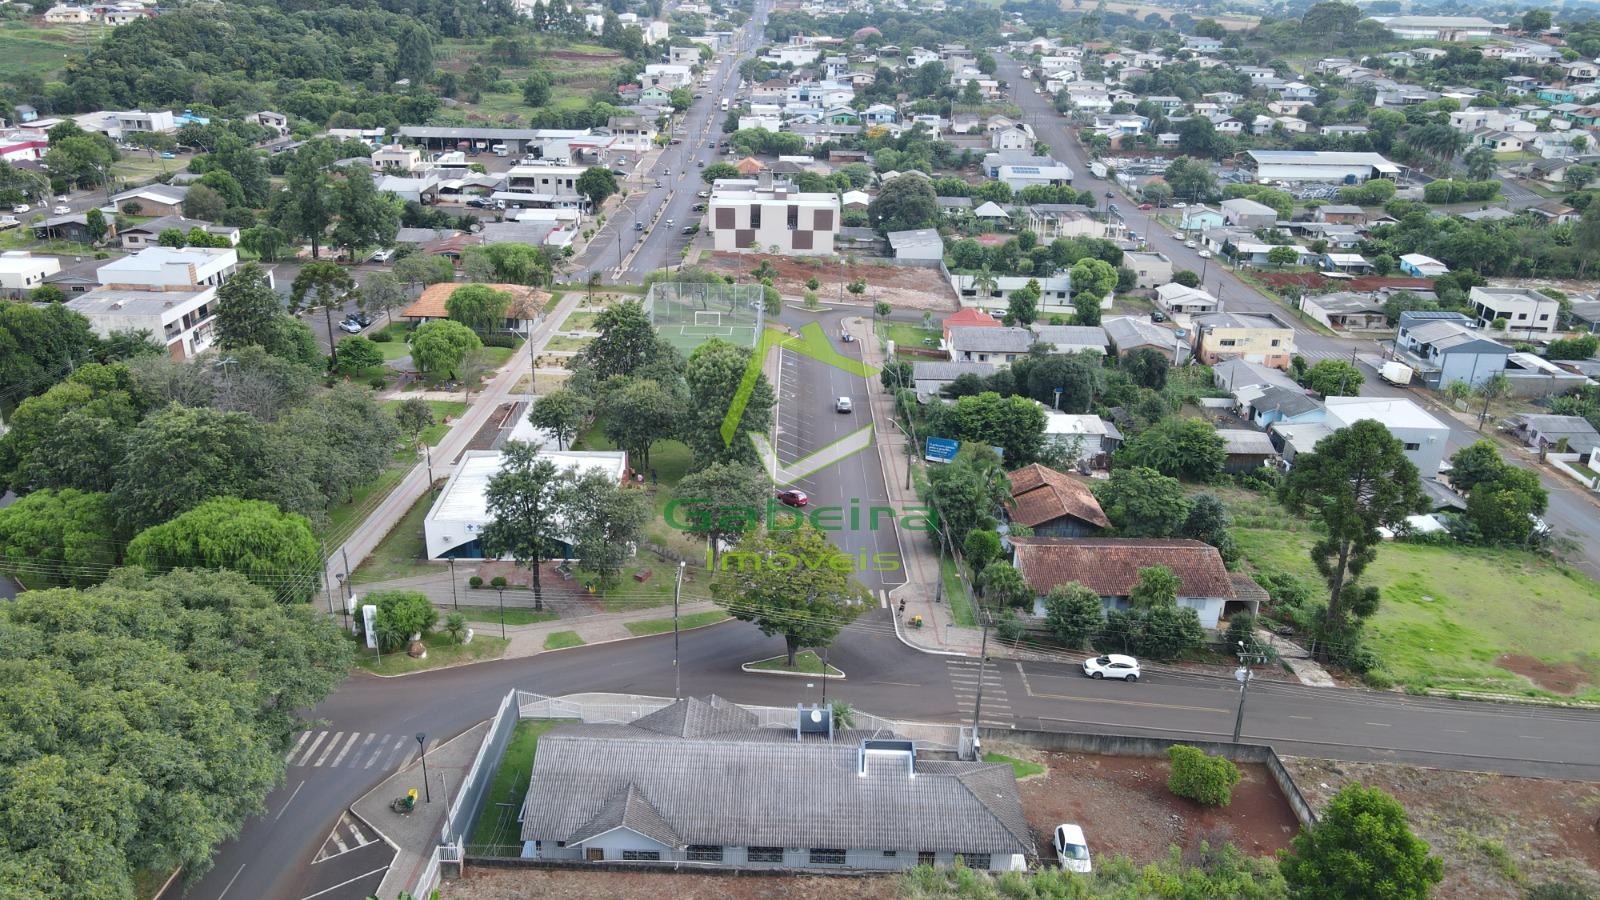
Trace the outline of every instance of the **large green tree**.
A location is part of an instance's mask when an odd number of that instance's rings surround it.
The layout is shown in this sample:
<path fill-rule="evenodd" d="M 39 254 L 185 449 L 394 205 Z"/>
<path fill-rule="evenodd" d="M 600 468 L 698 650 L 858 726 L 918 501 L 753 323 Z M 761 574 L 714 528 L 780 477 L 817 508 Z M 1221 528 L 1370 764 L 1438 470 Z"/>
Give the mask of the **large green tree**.
<path fill-rule="evenodd" d="M 1294 897 L 1309 900 L 1344 900 L 1355 896 L 1386 900 L 1423 900 L 1443 878 L 1442 860 L 1430 854 L 1428 845 L 1411 831 L 1404 808 L 1394 798 L 1380 789 L 1351 784 L 1342 787 L 1322 812 L 1317 823 L 1301 830 L 1289 849 L 1280 854 L 1280 870 Z"/>
<path fill-rule="evenodd" d="M 2 303 L 0 307 L 0 395 L 10 400 L 43 393 L 69 373 L 73 365 L 87 361 L 98 347 L 98 342 L 85 317 L 60 305 L 35 306 L 23 303 Z"/>
<path fill-rule="evenodd" d="M 126 561 L 156 574 L 183 567 L 235 570 L 284 602 L 305 602 L 314 595 L 320 584 L 321 553 L 309 522 L 303 516 L 283 512 L 269 502 L 217 496 L 163 523 L 143 530 L 127 545 Z"/>
<path fill-rule="evenodd" d="M 689 408 L 684 420 L 683 439 L 694 452 L 697 465 L 708 465 L 713 462 L 751 461 L 756 456 L 749 434 L 766 435 L 771 425 L 775 398 L 772 386 L 764 374 L 757 375 L 747 395 L 737 423 L 728 439 L 723 438 L 723 421 L 741 392 L 742 383 L 752 352 L 714 337 L 694 350 L 684 371 L 689 393 Z"/>
<path fill-rule="evenodd" d="M 1121 537 L 1167 537 L 1177 533 L 1189 514 L 1190 503 L 1181 485 L 1177 480 L 1148 467 L 1116 468 L 1108 480 L 1097 482 L 1091 490 Z"/>
<path fill-rule="evenodd" d="M 98 583 L 108 574 L 118 557 L 115 526 L 108 494 L 67 489 L 40 490 L 20 498 L 13 504 L 0 510 L 0 570 L 23 578 L 35 586 L 71 585 L 80 587 Z"/>
<path fill-rule="evenodd" d="M 987 447 L 1000 447 L 1009 466 L 1022 465 L 1037 459 L 1042 450 L 1046 417 L 1042 408 L 1030 399 L 1020 396 L 1003 396 L 991 390 L 976 395 L 963 397 L 943 409 L 932 424 L 935 434 L 964 442 L 971 441 Z"/>
<path fill-rule="evenodd" d="M 1359 396 L 1360 389 L 1364 382 L 1364 376 L 1355 365 L 1345 359 L 1322 359 L 1311 366 L 1306 372 L 1302 382 L 1309 389 L 1323 396 Z"/>
<path fill-rule="evenodd" d="M 0 437 L 0 484 L 22 493 L 37 489 L 70 487 L 90 491 L 108 491 L 114 482 L 114 471 L 126 452 L 130 433 L 143 411 L 126 367 L 91 364 L 76 370 L 71 376 L 42 395 L 24 399 L 11 416 L 6 433 Z"/>
<path fill-rule="evenodd" d="M 964 547 L 969 534 L 974 530 L 993 529 L 997 523 L 996 516 L 1010 496 L 1009 482 L 999 460 L 985 447 L 969 446 L 963 448 L 952 463 L 933 467 L 929 472 L 929 498 L 936 516 L 938 526 L 954 548 Z"/>
<path fill-rule="evenodd" d="M 878 194 L 869 204 L 868 213 L 870 221 L 883 232 L 929 228 L 937 226 L 940 220 L 940 211 L 932 185 L 928 178 L 908 174 L 894 178 L 882 185 Z"/>
<path fill-rule="evenodd" d="M 273 207 L 274 215 L 272 224 L 295 236 L 311 242 L 313 260 L 319 258 L 323 240 L 336 215 L 338 199 L 331 186 L 327 168 L 334 158 L 332 149 L 326 142 L 313 141 L 296 150 L 287 170 L 286 190 Z"/>
<path fill-rule="evenodd" d="M 391 246 L 400 223 L 400 201 L 392 194 L 377 192 L 370 168 L 363 165 L 347 167 L 335 193 L 337 218 L 331 236 L 333 244 L 344 250 L 353 262 L 362 249 Z"/>
<path fill-rule="evenodd" d="M 650 451 L 655 442 L 674 436 L 686 412 L 683 396 L 652 379 L 632 379 L 618 389 L 608 393 L 600 410 L 606 436 L 618 447 L 627 451 L 634 467 L 641 472 L 650 469 Z"/>
<path fill-rule="evenodd" d="M 761 525 L 765 505 L 771 496 L 772 483 L 765 473 L 755 466 L 739 463 L 714 463 L 701 470 L 684 476 L 674 491 L 674 499 L 669 502 L 665 517 L 669 525 L 708 540 L 709 564 L 714 571 L 718 566 L 724 543 L 734 543 Z"/>
<path fill-rule="evenodd" d="M 127 452 L 115 473 L 114 506 L 121 522 L 132 532 L 165 521 L 217 495 L 252 496 L 265 469 L 263 456 L 268 452 L 265 428 L 246 414 L 172 404 L 147 416 L 129 435 Z"/>
<path fill-rule="evenodd" d="M 594 376 L 602 380 L 615 376 L 635 376 L 664 357 L 675 356 L 676 352 L 658 336 L 639 302 L 630 300 L 608 307 L 596 316 L 594 329 L 599 335 L 583 350 L 583 359 L 591 366 Z"/>
<path fill-rule="evenodd" d="M 540 459 L 537 447 L 527 442 L 509 441 L 503 446 L 500 470 L 490 479 L 485 492 L 486 509 L 492 519 L 479 535 L 485 554 L 494 557 L 510 557 L 518 566 L 530 570 L 536 609 L 542 609 L 541 563 L 554 557 L 559 548 L 563 506 L 561 502 L 562 474 L 551 460 Z"/>
<path fill-rule="evenodd" d="M 557 438 L 558 449 L 565 450 L 588 423 L 593 412 L 593 406 L 589 399 L 573 390 L 563 388 L 548 393 L 536 399 L 530 412 L 530 422 L 538 428 L 548 431 Z"/>
<path fill-rule="evenodd" d="M 648 494 L 636 487 L 619 485 L 615 479 L 597 470 L 566 474 L 558 493 L 558 501 L 563 510 L 573 557 L 578 559 L 579 568 L 594 577 L 596 587 L 605 590 L 615 586 L 634 549 L 642 539 L 652 511 L 652 503 Z"/>
<path fill-rule="evenodd" d="M 1080 648 L 1104 626 L 1104 601 L 1095 591 L 1078 582 L 1070 582 L 1051 589 L 1044 601 L 1046 626 L 1057 639 L 1070 648 Z"/>
<path fill-rule="evenodd" d="M 1280 500 L 1293 512 L 1314 517 L 1325 529 L 1311 551 L 1312 559 L 1328 583 L 1329 599 L 1324 618 L 1324 629 L 1331 634 L 1348 632 L 1346 583 L 1355 581 L 1375 557 L 1380 541 L 1378 526 L 1395 524 L 1409 514 L 1424 512 L 1427 506 L 1415 465 L 1405 456 L 1402 444 L 1378 421 L 1364 420 L 1340 429 L 1318 443 L 1313 452 L 1299 456 L 1279 491 Z"/>
<path fill-rule="evenodd" d="M 576 183 L 576 191 L 590 201 L 591 205 L 597 207 L 606 199 L 617 192 L 618 188 L 615 175 L 606 166 L 592 166 L 585 169 Z"/>
<path fill-rule="evenodd" d="M 413 332 L 411 343 L 413 359 L 419 371 L 435 379 L 446 377 L 454 378 L 467 356 L 482 347 L 482 342 L 471 330 L 457 322 L 446 320 L 425 322 Z"/>
<path fill-rule="evenodd" d="M 480 334 L 486 334 L 500 329 L 504 324 L 506 313 L 514 298 L 509 292 L 495 289 L 482 284 L 470 284 L 455 289 L 446 300 L 446 309 L 450 319 Z"/>
<path fill-rule="evenodd" d="M 793 530 L 765 531 L 745 537 L 737 550 L 727 553 L 711 584 L 712 597 L 736 618 L 756 624 L 764 635 L 784 636 L 788 666 L 794 666 L 796 653 L 803 648 L 826 648 L 841 630 L 865 610 L 861 587 L 853 580 L 854 558 L 836 549 L 822 532 L 807 524 Z"/>
<path fill-rule="evenodd" d="M 1136 435 L 1115 453 L 1116 466 L 1149 468 L 1166 475 L 1193 481 L 1210 481 L 1219 475 L 1226 459 L 1225 442 L 1210 424 L 1201 419 L 1168 417 L 1160 421 Z"/>
<path fill-rule="evenodd" d="M 324 313 L 327 340 L 331 349 L 332 363 L 337 368 L 337 338 L 333 323 L 333 313 L 341 310 L 356 297 L 357 285 L 348 270 L 331 261 L 319 261 L 306 264 L 295 277 L 291 289 L 289 306 L 292 313 L 320 310 Z"/>

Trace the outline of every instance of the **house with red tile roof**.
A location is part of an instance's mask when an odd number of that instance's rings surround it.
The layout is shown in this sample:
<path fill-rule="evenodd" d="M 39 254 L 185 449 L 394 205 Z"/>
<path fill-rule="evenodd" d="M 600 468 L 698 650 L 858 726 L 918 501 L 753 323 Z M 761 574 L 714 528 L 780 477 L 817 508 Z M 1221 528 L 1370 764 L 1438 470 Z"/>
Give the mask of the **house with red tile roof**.
<path fill-rule="evenodd" d="M 947 347 L 951 337 L 951 329 L 957 327 L 1002 327 L 1000 320 L 976 307 L 964 307 L 955 313 L 945 318 L 942 322 L 943 340 Z"/>
<path fill-rule="evenodd" d="M 1008 474 L 1011 495 L 1006 507 L 1006 517 L 1011 523 L 1028 527 L 1037 537 L 1091 537 L 1112 526 L 1084 480 L 1035 463 Z"/>
<path fill-rule="evenodd" d="M 1078 581 L 1100 595 L 1108 610 L 1129 608 L 1129 595 L 1139 580 L 1139 570 L 1160 565 L 1172 571 L 1180 581 L 1178 605 L 1195 609 L 1203 628 L 1216 629 L 1223 618 L 1240 611 L 1258 612 L 1261 593 L 1247 577 L 1237 580 L 1227 569 L 1215 547 L 1190 539 L 1034 538 L 1012 538 L 1014 564 L 1036 596 L 1035 615 L 1043 616 L 1043 597 L 1056 586 Z"/>

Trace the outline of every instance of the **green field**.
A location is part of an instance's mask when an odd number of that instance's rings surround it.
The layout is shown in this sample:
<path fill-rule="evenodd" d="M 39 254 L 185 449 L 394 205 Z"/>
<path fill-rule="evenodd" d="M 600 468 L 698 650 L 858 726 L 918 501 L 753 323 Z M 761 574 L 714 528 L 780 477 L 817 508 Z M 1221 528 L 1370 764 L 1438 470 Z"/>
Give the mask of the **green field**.
<path fill-rule="evenodd" d="M 49 81 L 59 74 L 68 62 L 82 58 L 99 41 L 100 27 L 81 25 L 74 26 L 38 25 L 16 21 L 6 21 L 0 32 L 0 81 L 12 82 L 21 77 L 32 75 Z"/>
<path fill-rule="evenodd" d="M 423 531 L 423 521 L 438 495 L 438 490 L 431 490 L 419 498 L 366 559 L 360 562 L 351 578 L 353 585 L 437 573 L 444 569 L 445 564 L 424 562 L 425 546 Z"/>
<path fill-rule="evenodd" d="M 555 720 L 523 720 L 517 722 L 485 796 L 485 802 L 467 843 L 477 854 L 495 856 L 517 856 L 521 853 L 520 825 L 517 818 L 529 785 L 532 765 L 539 737 L 559 723 Z"/>
<path fill-rule="evenodd" d="M 673 618 L 664 618 L 624 623 L 626 627 L 633 636 L 645 636 L 671 632 L 673 628 Z M 717 623 L 730 618 L 727 613 L 720 610 L 714 610 L 680 616 L 679 623 L 679 630 L 695 628 Z"/>
<path fill-rule="evenodd" d="M 1398 684 L 1413 688 L 1553 695 L 1496 663 L 1506 654 L 1529 656 L 1588 682 L 1567 696 L 1600 702 L 1600 584 L 1553 560 L 1525 551 L 1386 543 L 1361 580 L 1380 588 L 1383 602 L 1368 626 L 1368 644 L 1381 660 L 1380 672 Z M 1235 535 L 1245 556 L 1258 571 L 1294 573 L 1314 586 L 1323 584 L 1306 553 L 1315 536 L 1308 530 L 1284 530 L 1285 515 L 1274 527 L 1236 528 Z"/>
<path fill-rule="evenodd" d="M 897 348 L 914 348 L 937 347 L 942 337 L 942 332 L 937 328 L 926 328 L 904 323 L 882 323 L 880 327 L 880 333 L 885 339 L 894 341 Z M 931 339 L 932 344 L 925 343 Z"/>
<path fill-rule="evenodd" d="M 467 411 L 468 404 L 460 401 L 428 400 L 428 404 L 433 411 L 435 422 L 420 433 L 420 440 L 429 446 L 436 446 L 450 428 L 452 423 L 446 423 L 446 418 L 457 419 Z M 394 412 L 402 401 L 397 399 L 382 403 L 384 409 Z"/>
<path fill-rule="evenodd" d="M 501 609 L 494 603 L 495 591 L 487 589 L 472 592 L 470 589 L 466 592 L 475 603 L 486 605 L 461 606 L 458 610 L 453 609 L 449 612 L 458 612 L 469 622 L 490 625 L 498 627 L 501 621 Z M 548 610 L 535 610 L 529 607 L 513 606 L 503 609 L 504 622 L 507 626 L 532 624 L 557 619 L 560 615 Z"/>
<path fill-rule="evenodd" d="M 413 659 L 401 649 L 378 656 L 363 647 L 358 650 L 357 666 L 366 671 L 381 675 L 393 675 L 445 667 L 458 664 L 499 658 L 504 652 L 508 642 L 502 639 L 476 634 L 470 644 L 456 644 L 447 633 L 436 632 L 425 636 L 423 640 L 428 652 L 425 659 Z"/>

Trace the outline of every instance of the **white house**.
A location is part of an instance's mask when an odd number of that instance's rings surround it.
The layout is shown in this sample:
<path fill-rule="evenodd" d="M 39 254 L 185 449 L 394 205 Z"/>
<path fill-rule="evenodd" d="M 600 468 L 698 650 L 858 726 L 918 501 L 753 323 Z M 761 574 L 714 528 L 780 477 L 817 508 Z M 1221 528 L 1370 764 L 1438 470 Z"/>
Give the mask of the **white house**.
<path fill-rule="evenodd" d="M 1506 334 L 1514 336 L 1550 335 L 1555 333 L 1559 309 L 1558 301 L 1530 288 L 1504 287 L 1475 287 L 1470 290 L 1469 301 L 1479 329 L 1492 329 L 1495 322 L 1502 319 L 1507 321 Z"/>
<path fill-rule="evenodd" d="M 62 271 L 59 259 L 52 256 L 34 256 L 31 252 L 18 250 L 0 253 L 0 294 L 11 297 L 24 297 L 34 289 L 44 283 L 45 279 Z"/>
<path fill-rule="evenodd" d="M 493 520 L 487 509 L 485 494 L 490 481 L 501 469 L 502 455 L 499 451 L 468 450 L 453 470 L 446 485 L 424 520 L 425 545 L 428 559 L 486 559 L 480 540 L 482 531 Z M 543 450 L 538 453 L 540 460 L 548 460 L 559 470 L 575 469 L 582 473 L 597 471 L 620 484 L 628 471 L 626 452 L 619 451 L 573 451 L 555 452 Z M 566 525 L 558 520 L 555 531 L 559 536 Z M 570 539 L 557 541 L 570 548 Z"/>

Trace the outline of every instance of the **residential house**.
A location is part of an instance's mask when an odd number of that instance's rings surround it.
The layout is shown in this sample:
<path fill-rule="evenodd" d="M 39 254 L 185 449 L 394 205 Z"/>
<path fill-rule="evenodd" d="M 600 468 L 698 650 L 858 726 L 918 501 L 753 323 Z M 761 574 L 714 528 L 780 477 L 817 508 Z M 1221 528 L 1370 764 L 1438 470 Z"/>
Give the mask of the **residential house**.
<path fill-rule="evenodd" d="M 1215 312 L 1220 304 L 1217 298 L 1201 288 L 1191 288 L 1173 282 L 1156 287 L 1155 301 L 1158 307 L 1169 315 L 1195 315 Z"/>
<path fill-rule="evenodd" d="M 1270 228 L 1277 222 L 1276 209 L 1247 198 L 1235 198 L 1222 201 L 1220 205 L 1225 223 L 1246 228 Z"/>
<path fill-rule="evenodd" d="M 960 377 L 969 374 L 979 378 L 986 378 L 999 370 L 993 363 L 933 361 L 916 360 L 912 364 L 912 377 L 913 387 L 919 397 L 930 397 L 936 395 L 944 388 Z"/>
<path fill-rule="evenodd" d="M 1008 310 L 1011 293 L 1024 287 L 1031 281 L 1037 281 L 1040 289 L 1039 312 L 1045 315 L 1056 313 L 1066 314 L 1076 312 L 1071 302 L 1070 275 L 1065 273 L 1038 279 L 1021 276 L 996 276 L 992 290 L 980 291 L 977 278 L 969 274 L 952 274 L 949 281 L 963 306 L 980 308 L 991 312 L 1003 314 Z"/>
<path fill-rule="evenodd" d="M 90 229 L 86 212 L 82 212 L 47 218 L 31 227 L 37 240 L 57 240 L 83 244 L 96 244 L 97 240 Z M 117 237 L 116 216 L 110 213 L 103 213 L 106 230 L 101 240 L 108 240 Z"/>
<path fill-rule="evenodd" d="M 1047 243 L 1057 238 L 1072 237 L 1102 237 L 1105 233 L 1105 223 L 1097 219 L 1089 207 L 1077 204 L 1034 204 L 1022 207 L 1022 211 L 1027 217 L 1027 228 L 1035 233 L 1042 242 Z"/>
<path fill-rule="evenodd" d="M 1025 165 L 1001 165 L 995 177 L 1016 192 L 1032 186 L 1057 186 L 1070 185 L 1073 178 L 1072 169 L 1063 165 L 1047 166 Z"/>
<path fill-rule="evenodd" d="M 492 283 L 484 286 L 512 296 L 499 329 L 507 332 L 527 334 L 537 320 L 550 296 L 547 292 L 523 285 Z M 465 284 L 456 282 L 443 282 L 427 286 L 417 300 L 400 312 L 400 317 L 416 325 L 449 319 L 448 299 Z"/>
<path fill-rule="evenodd" d="M 1557 200 L 1547 200 L 1528 207 L 1526 212 L 1548 224 L 1567 224 L 1579 218 L 1580 213 L 1575 207 Z"/>
<path fill-rule="evenodd" d="M 1279 423 L 1292 424 L 1321 421 L 1324 416 L 1324 407 L 1297 385 L 1288 387 L 1273 384 L 1269 385 L 1253 386 L 1256 390 L 1240 389 L 1238 395 L 1243 403 L 1241 411 L 1246 413 L 1252 424 L 1264 429 Z"/>
<path fill-rule="evenodd" d="M 1226 222 L 1224 214 L 1220 211 L 1211 209 L 1202 205 L 1186 207 L 1182 212 L 1182 227 L 1187 230 L 1195 230 L 1204 231 L 1214 228 L 1222 228 Z"/>
<path fill-rule="evenodd" d="M 1192 350 L 1172 329 L 1155 324 L 1148 319 L 1125 316 L 1103 318 L 1101 326 L 1106 334 L 1111 351 L 1119 356 L 1139 349 L 1152 349 L 1166 357 L 1172 365 L 1186 365 Z"/>
<path fill-rule="evenodd" d="M 766 252 L 776 247 L 776 253 L 799 256 L 832 255 L 841 224 L 839 200 L 837 194 L 820 192 L 796 192 L 784 186 L 750 189 L 713 188 L 704 222 L 710 231 L 714 248 L 719 252 L 755 251 Z"/>
<path fill-rule="evenodd" d="M 1037 341 L 1036 335 L 1027 328 L 1009 327 L 958 326 L 950 329 L 946 349 L 952 361 L 990 363 L 999 367 L 1007 367 L 1017 359 L 1027 355 L 1030 349 Z"/>
<path fill-rule="evenodd" d="M 226 237 L 231 245 L 238 246 L 241 230 L 235 226 L 216 225 L 210 222 L 178 216 L 161 216 L 138 224 L 125 226 L 117 231 L 119 242 L 124 249 L 135 251 L 158 245 L 160 236 L 165 231 L 176 230 L 186 234 L 197 227 L 208 235 Z"/>
<path fill-rule="evenodd" d="M 653 120 L 642 116 L 613 116 L 608 119 L 606 129 L 612 137 L 612 150 L 642 153 L 654 148 L 658 135 L 658 131 Z"/>
<path fill-rule="evenodd" d="M 1154 289 L 1161 285 L 1171 283 L 1173 272 L 1173 262 L 1161 252 L 1124 252 L 1123 265 L 1134 271 L 1137 278 L 1136 287 L 1142 289 Z"/>
<path fill-rule="evenodd" d="M 1352 292 L 1336 292 L 1332 293 L 1304 296 L 1301 302 L 1301 310 L 1327 327 L 1337 330 L 1373 330 L 1387 328 L 1387 320 L 1383 304 L 1372 295 Z"/>
<path fill-rule="evenodd" d="M 1232 474 L 1255 472 L 1263 466 L 1272 464 L 1278 457 L 1277 449 L 1266 432 L 1246 429 L 1218 429 L 1216 434 L 1224 440 L 1225 457 L 1223 467 L 1223 473 Z"/>
<path fill-rule="evenodd" d="M 995 130 L 989 133 L 991 149 L 998 152 L 1011 151 L 1026 151 L 1032 149 L 1034 142 L 1033 135 L 1019 126 Z"/>
<path fill-rule="evenodd" d="M 1511 348 L 1471 330 L 1472 320 L 1459 313 L 1442 311 L 1407 311 L 1400 314 L 1396 342 L 1399 358 L 1413 367 L 1424 384 L 1437 389 L 1456 381 L 1475 387 L 1491 376 L 1505 370 Z"/>
<path fill-rule="evenodd" d="M 903 262 L 937 264 L 944 256 L 944 242 L 936 229 L 920 229 L 915 230 L 888 232 L 887 239 L 895 260 Z"/>
<path fill-rule="evenodd" d="M 93 21 L 92 11 L 86 7 L 62 4 L 50 7 L 44 14 L 45 21 L 50 24 L 86 24 Z"/>
<path fill-rule="evenodd" d="M 134 215 L 153 216 L 181 215 L 183 201 L 189 191 L 187 187 L 155 184 L 148 186 L 130 189 L 112 196 L 112 203 L 117 209 Z"/>
<path fill-rule="evenodd" d="M 1511 336 L 1529 337 L 1535 335 L 1551 335 L 1555 333 L 1560 305 L 1558 301 L 1530 288 L 1504 287 L 1475 287 L 1471 288 L 1468 298 L 1479 329 L 1491 329 L 1501 320 L 1505 320 L 1504 333 Z"/>
<path fill-rule="evenodd" d="M 1528 446 L 1540 451 L 1565 452 L 1588 454 L 1600 448 L 1600 432 L 1582 416 L 1526 413 L 1511 417 L 1512 434 Z"/>
<path fill-rule="evenodd" d="M 30 251 L 14 250 L 0 253 L 0 295 L 12 298 L 25 298 L 31 291 L 45 283 L 47 278 L 61 271 L 60 259 L 53 256 L 34 256 Z"/>
<path fill-rule="evenodd" d="M 407 174 L 415 172 L 422 168 L 422 153 L 417 147 L 409 147 L 398 144 L 393 144 L 377 148 L 369 159 L 372 167 L 379 170 L 393 170 Z"/>
<path fill-rule="evenodd" d="M 1030 528 L 1035 537 L 1091 537 L 1110 527 L 1110 522 L 1084 480 L 1035 463 L 1009 473 L 1010 497 L 1005 507 L 1006 521 Z"/>
<path fill-rule="evenodd" d="M 991 225 L 998 225 L 1010 221 L 1010 216 L 1003 207 L 993 201 L 987 201 L 973 211 L 974 217 L 980 220 L 984 220 Z"/>
<path fill-rule="evenodd" d="M 1284 372 L 1239 358 L 1220 361 L 1212 369 L 1214 385 L 1239 399 L 1241 392 L 1251 387 L 1262 389 L 1274 386 L 1300 392 L 1300 387 Z M 1259 396 L 1259 390 L 1253 396 Z"/>
<path fill-rule="evenodd" d="M 1412 277 L 1423 278 L 1435 278 L 1449 273 L 1448 267 L 1440 261 L 1419 253 L 1411 253 L 1401 255 L 1398 261 L 1401 272 Z"/>
<path fill-rule="evenodd" d="M 889 125 L 896 124 L 899 120 L 899 114 L 895 107 L 882 103 L 878 103 L 867 107 L 861 114 L 861 119 L 864 124 L 873 125 Z"/>
<path fill-rule="evenodd" d="M 1272 316 L 1212 312 L 1194 316 L 1196 356 L 1203 364 L 1213 365 L 1221 360 L 1238 357 L 1274 368 L 1287 369 L 1295 350 L 1293 329 Z"/>
<path fill-rule="evenodd" d="M 1074 414 L 1060 412 L 1041 403 L 1045 415 L 1044 442 L 1083 471 L 1092 467 L 1105 468 L 1112 453 L 1122 445 L 1123 437 L 1116 425 L 1092 413 Z"/>
<path fill-rule="evenodd" d="M 104 338 L 121 331 L 146 331 L 165 346 L 169 357 L 179 360 L 191 359 L 211 346 L 214 340 L 215 302 L 217 288 L 237 270 L 238 256 L 234 249 L 153 247 L 100 266 L 97 278 L 105 287 L 71 296 L 64 305 L 87 318 L 93 330 Z"/>
<path fill-rule="evenodd" d="M 1477 16 L 1446 16 L 1405 15 L 1387 17 L 1376 20 L 1396 37 L 1403 40 L 1461 42 L 1479 41 L 1491 37 L 1499 26 Z"/>
<path fill-rule="evenodd" d="M 1411 400 L 1402 398 L 1350 397 L 1329 397 L 1325 399 L 1326 413 L 1324 424 L 1334 431 L 1364 420 L 1378 421 L 1401 443 L 1405 454 L 1416 466 L 1423 478 L 1431 478 L 1436 475 L 1445 457 L 1449 428 Z"/>
<path fill-rule="evenodd" d="M 559 726 L 543 735 L 531 768 L 529 796 L 519 817 L 523 857 L 614 866 L 632 862 L 690 863 L 691 867 L 735 869 L 901 870 L 918 864 L 998 871 L 1022 870 L 1037 849 L 1022 808 L 1012 767 L 1003 763 L 969 762 L 928 754 L 926 745 L 888 732 L 837 730 L 828 709 L 796 710 L 794 724 L 762 728 L 757 714 L 714 696 L 705 699 L 687 698 L 625 724 Z M 797 801 L 827 797 L 828 815 L 796 816 Z"/>
<path fill-rule="evenodd" d="M 1368 218 L 1366 212 L 1358 205 L 1330 204 L 1314 209 L 1312 217 L 1312 221 L 1332 224 L 1355 225 L 1359 226 L 1367 224 Z"/>
<path fill-rule="evenodd" d="M 944 318 L 942 322 L 942 346 L 949 347 L 952 328 L 971 327 L 1001 327 L 1001 321 L 980 309 L 972 307 L 964 307 L 956 312 Z"/>
<path fill-rule="evenodd" d="M 1179 580 L 1178 605 L 1196 610 L 1202 627 L 1217 630 L 1225 615 L 1240 611 L 1258 612 L 1259 599 L 1243 600 L 1217 549 L 1194 539 L 1134 539 L 1029 537 L 1012 539 L 1015 566 L 1036 597 L 1035 616 L 1044 616 L 1043 598 L 1055 587 L 1072 582 L 1083 584 L 1100 595 L 1107 610 L 1130 608 L 1129 598 L 1139 579 L 1139 570 L 1159 566 L 1169 569 Z"/>
<path fill-rule="evenodd" d="M 1357 275 L 1366 274 L 1374 270 L 1375 266 L 1364 257 L 1357 253 L 1325 252 L 1316 259 L 1324 272 Z"/>
<path fill-rule="evenodd" d="M 1074 353 L 1086 351 L 1102 354 L 1106 353 L 1108 345 L 1107 335 L 1100 326 L 1067 325 L 1046 325 L 1036 323 L 1028 327 L 1036 334 L 1038 343 L 1049 346 L 1057 353 Z"/>
<path fill-rule="evenodd" d="M 1026 151 L 993 151 L 985 154 L 980 170 L 988 178 L 999 178 L 1002 166 L 1016 166 L 1046 168 L 1065 168 L 1050 156 L 1038 156 Z"/>

